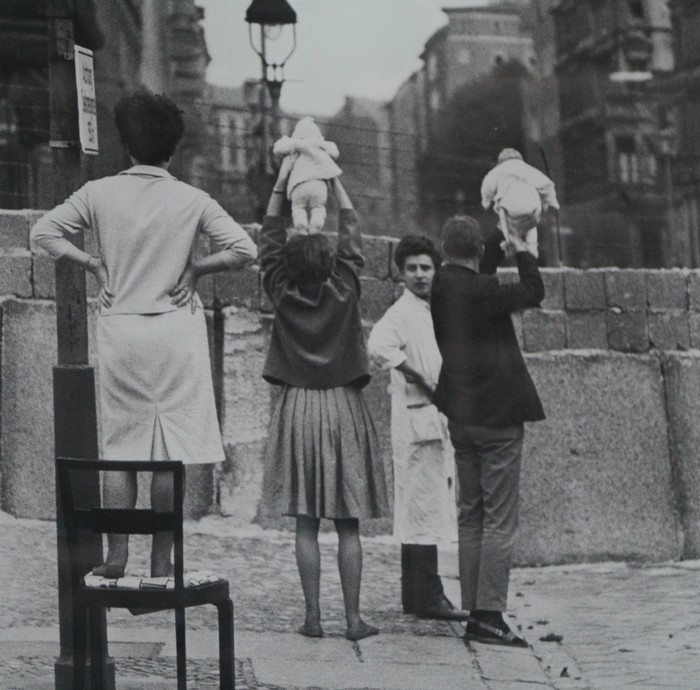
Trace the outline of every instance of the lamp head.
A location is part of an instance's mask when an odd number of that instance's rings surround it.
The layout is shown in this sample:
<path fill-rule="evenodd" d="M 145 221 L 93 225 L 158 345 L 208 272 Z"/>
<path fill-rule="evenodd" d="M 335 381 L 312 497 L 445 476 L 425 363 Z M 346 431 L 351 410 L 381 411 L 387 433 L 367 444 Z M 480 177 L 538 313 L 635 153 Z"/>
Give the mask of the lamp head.
<path fill-rule="evenodd" d="M 296 13 L 286 0 L 253 0 L 247 10 L 245 20 L 250 24 L 257 24 L 263 26 L 272 26 L 292 24 L 296 24 L 297 20 Z"/>

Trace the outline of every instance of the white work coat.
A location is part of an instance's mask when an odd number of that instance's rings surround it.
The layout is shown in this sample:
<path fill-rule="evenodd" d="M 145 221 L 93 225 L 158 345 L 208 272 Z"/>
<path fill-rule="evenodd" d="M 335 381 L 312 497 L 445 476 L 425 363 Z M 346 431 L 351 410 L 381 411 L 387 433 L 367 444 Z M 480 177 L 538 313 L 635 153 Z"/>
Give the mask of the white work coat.
<path fill-rule="evenodd" d="M 372 329 L 368 343 L 370 355 L 382 368 L 391 370 L 391 387 L 392 405 L 391 428 L 394 474 L 394 536 L 400 543 L 429 545 L 456 540 L 455 470 L 453 449 L 449 440 L 446 419 L 429 400 L 426 393 L 414 384 L 409 384 L 396 367 L 405 361 L 434 386 L 437 382 L 441 366 L 441 358 L 434 334 L 429 302 L 421 299 L 406 289 L 403 294 L 387 311 Z"/>

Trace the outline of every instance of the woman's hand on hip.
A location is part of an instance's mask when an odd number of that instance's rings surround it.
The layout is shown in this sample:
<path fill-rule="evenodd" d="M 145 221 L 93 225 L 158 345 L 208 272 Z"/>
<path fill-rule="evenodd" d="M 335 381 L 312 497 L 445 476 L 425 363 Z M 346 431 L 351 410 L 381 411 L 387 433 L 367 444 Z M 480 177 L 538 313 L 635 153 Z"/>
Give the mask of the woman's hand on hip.
<path fill-rule="evenodd" d="M 176 286 L 170 293 L 172 304 L 179 308 L 191 302 L 193 314 L 196 308 L 196 303 L 194 299 L 197 279 L 195 272 L 191 266 L 187 266 L 180 277 Z"/>
<path fill-rule="evenodd" d="M 98 283 L 100 289 L 99 298 L 100 305 L 109 308 L 112 306 L 115 296 L 109 285 L 108 273 L 105 265 L 99 258 L 91 257 L 85 268 L 94 275 Z"/>

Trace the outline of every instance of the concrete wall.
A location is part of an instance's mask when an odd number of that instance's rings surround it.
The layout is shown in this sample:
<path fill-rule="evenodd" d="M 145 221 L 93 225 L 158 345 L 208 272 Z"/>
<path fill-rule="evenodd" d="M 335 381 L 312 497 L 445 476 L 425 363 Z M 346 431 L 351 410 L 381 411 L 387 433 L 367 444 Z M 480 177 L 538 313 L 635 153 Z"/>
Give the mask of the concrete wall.
<path fill-rule="evenodd" d="M 606 559 L 662 559 L 700 557 L 700 435 L 696 422 L 700 408 L 700 271 L 570 270 L 544 270 L 547 292 L 542 308 L 515 316 L 516 328 L 548 415 L 546 422 L 528 425 L 523 463 L 521 529 L 516 558 L 520 564 L 541 564 Z M 55 357 L 53 262 L 28 248 L 27 235 L 34 214 L 0 212 L 0 394 L 0 494 L 3 509 L 17 515 L 51 519 L 53 512 L 51 370 Z M 262 293 L 258 269 L 216 276 L 202 285 L 201 294 L 210 309 L 215 303 L 223 312 L 223 329 L 213 335 L 224 355 L 214 370 L 222 372 L 222 432 L 228 460 L 220 467 L 206 467 L 188 479 L 188 513 L 220 512 L 241 525 L 256 521 L 261 489 L 264 444 L 274 390 L 260 378 L 271 324 L 270 308 Z M 363 312 L 367 329 L 399 293 L 391 260 L 395 239 L 367 238 Z M 384 460 L 390 466 L 388 376 L 377 371 L 366 393 L 381 438 Z M 373 530 L 390 530 L 390 522 L 381 521 Z M 506 269 L 502 280 L 514 280 L 514 272 Z"/>

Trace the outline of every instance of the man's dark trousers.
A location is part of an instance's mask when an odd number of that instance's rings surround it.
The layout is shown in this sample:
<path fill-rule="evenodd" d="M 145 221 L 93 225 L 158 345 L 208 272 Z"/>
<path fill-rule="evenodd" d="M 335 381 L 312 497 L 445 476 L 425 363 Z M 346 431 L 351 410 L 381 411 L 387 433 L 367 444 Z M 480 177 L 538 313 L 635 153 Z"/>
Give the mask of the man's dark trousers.
<path fill-rule="evenodd" d="M 506 607 L 511 560 L 518 522 L 520 467 L 524 433 L 522 425 L 495 427 L 466 425 L 450 422 L 449 429 L 454 448 L 459 485 L 458 510 L 460 583 L 463 609 L 471 611 L 475 609 L 505 611 Z"/>

